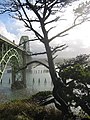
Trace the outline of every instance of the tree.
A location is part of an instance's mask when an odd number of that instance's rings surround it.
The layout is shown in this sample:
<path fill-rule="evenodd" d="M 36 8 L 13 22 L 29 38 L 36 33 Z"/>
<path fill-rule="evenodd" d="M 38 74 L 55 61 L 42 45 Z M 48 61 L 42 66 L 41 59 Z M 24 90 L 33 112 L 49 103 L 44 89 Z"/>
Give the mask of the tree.
<path fill-rule="evenodd" d="M 66 86 L 62 88 L 59 92 L 60 96 L 65 100 L 69 107 L 70 106 L 76 108 L 79 106 L 80 106 L 83 111 L 89 115 L 90 115 L 90 100 L 89 102 L 90 96 L 90 88 L 89 90 L 90 82 L 90 68 L 89 61 L 90 63 L 89 59 L 90 55 L 84 55 L 86 54 L 78 56 L 74 59 L 73 59 L 66 61 L 61 65 L 59 67 L 59 75 L 65 85 Z"/>
<path fill-rule="evenodd" d="M 33 4 L 32 0 L 7 0 L 0 3 L 0 8 L 1 14 L 8 12 L 9 13 L 13 13 L 10 15 L 14 18 L 24 22 L 25 26 L 28 30 L 33 32 L 35 37 L 31 40 L 29 41 L 34 41 L 38 40 L 44 44 L 45 48 L 46 51 L 41 53 L 36 53 L 32 55 L 46 54 L 47 56 L 48 65 L 46 65 L 43 63 L 39 61 L 32 61 L 22 68 L 25 68 L 32 63 L 36 62 L 40 64 L 42 64 L 48 68 L 51 76 L 52 81 L 54 86 L 53 90 L 53 94 L 54 98 L 53 101 L 58 109 L 63 111 L 62 112 L 65 114 L 70 114 L 70 110 L 67 103 L 66 103 L 64 99 L 62 99 L 61 95 L 60 97 L 59 90 L 66 85 L 62 82 L 61 78 L 59 78 L 55 69 L 54 63 L 53 60 L 56 56 L 54 56 L 58 50 L 59 52 L 68 46 L 64 45 L 57 46 L 53 48 L 50 45 L 50 44 L 55 38 L 64 36 L 66 32 L 78 25 L 79 25 L 85 21 L 86 20 L 86 16 L 82 16 L 86 13 L 82 14 L 78 14 L 75 19 L 73 25 L 61 32 L 55 34 L 57 35 L 53 36 L 50 39 L 48 35 L 50 31 L 54 28 L 54 26 L 49 28 L 50 29 L 45 28 L 48 27 L 46 26 L 54 22 L 57 22 L 60 18 L 60 16 L 55 16 L 55 13 L 61 10 L 62 8 L 62 7 L 75 0 L 36 0 Z M 37 23 L 39 24 L 40 32 L 39 32 L 34 28 L 33 24 L 37 24 Z M 30 17 L 30 13 L 29 15 L 28 12 L 32 12 L 35 17 L 33 18 Z M 54 18 L 51 20 L 48 18 L 52 15 L 54 15 Z M 79 22 L 78 21 L 79 17 L 80 18 L 84 18 Z"/>

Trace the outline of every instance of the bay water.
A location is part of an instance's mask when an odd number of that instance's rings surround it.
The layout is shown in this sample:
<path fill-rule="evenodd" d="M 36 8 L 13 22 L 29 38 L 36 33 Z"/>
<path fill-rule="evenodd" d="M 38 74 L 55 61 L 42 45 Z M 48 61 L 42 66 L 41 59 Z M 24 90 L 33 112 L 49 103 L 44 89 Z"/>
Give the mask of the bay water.
<path fill-rule="evenodd" d="M 44 66 L 38 65 L 40 66 L 34 67 L 36 68 L 32 67 L 31 70 L 26 72 L 26 88 L 21 89 L 17 90 L 12 90 L 11 87 L 12 81 L 11 77 L 11 73 L 9 69 L 7 68 L 3 76 L 2 81 L 2 85 L 0 82 L 0 102 L 5 102 L 17 99 L 27 98 L 34 94 L 38 93 L 40 91 L 52 91 L 53 87 L 53 86 L 50 76 L 48 69 L 47 70 Z"/>

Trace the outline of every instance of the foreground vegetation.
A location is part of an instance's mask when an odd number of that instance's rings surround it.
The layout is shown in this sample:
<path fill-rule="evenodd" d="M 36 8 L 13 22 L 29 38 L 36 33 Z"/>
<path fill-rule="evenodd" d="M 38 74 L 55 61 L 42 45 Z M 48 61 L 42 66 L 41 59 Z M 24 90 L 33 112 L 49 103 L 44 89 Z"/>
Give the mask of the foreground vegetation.
<path fill-rule="evenodd" d="M 0 105 L 0 120 L 56 120 L 61 119 L 61 113 L 58 111 L 55 112 L 55 108 L 53 107 L 48 107 L 48 110 L 46 107 L 42 106 L 40 106 L 39 102 L 49 94 L 52 92 L 41 92 L 35 95 L 30 98 L 22 100 L 15 100 L 7 103 L 1 104 Z"/>
<path fill-rule="evenodd" d="M 54 106 L 50 106 L 50 105 L 46 107 L 44 106 L 40 106 L 40 101 L 46 98 L 48 94 L 49 95 L 52 93 L 48 91 L 46 92 L 40 92 L 35 95 L 34 94 L 31 98 L 20 100 L 15 100 L 7 103 L 1 104 L 0 105 L 0 120 L 63 120 L 62 117 L 62 115 L 60 111 L 56 110 Z"/>

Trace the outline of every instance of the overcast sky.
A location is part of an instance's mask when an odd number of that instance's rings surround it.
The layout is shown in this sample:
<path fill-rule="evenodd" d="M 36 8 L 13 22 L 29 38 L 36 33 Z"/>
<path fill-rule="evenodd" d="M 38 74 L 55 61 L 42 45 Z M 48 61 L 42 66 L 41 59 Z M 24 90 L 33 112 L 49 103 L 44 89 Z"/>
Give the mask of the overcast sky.
<path fill-rule="evenodd" d="M 74 57 L 81 54 L 90 54 L 90 21 L 87 21 L 85 22 L 79 26 L 76 27 L 69 31 L 67 36 L 58 38 L 54 40 L 51 44 L 53 46 L 54 44 L 54 46 L 63 44 L 67 44 L 68 46 L 68 48 L 67 48 L 61 52 L 57 53 L 59 54 L 59 57 Z M 18 44 L 21 36 L 24 35 L 28 35 L 30 40 L 32 38 L 32 34 L 31 33 L 26 31 L 26 29 L 23 24 L 23 23 L 17 20 L 11 18 L 6 14 L 2 15 L 0 15 L 0 34 L 6 37 L 12 41 L 15 40 L 15 43 Z M 62 14 L 62 19 L 68 19 L 66 20 L 61 20 L 56 23 L 57 27 L 57 28 L 54 29 L 50 32 L 49 37 L 52 37 L 52 35 L 56 34 L 56 33 L 65 29 L 73 24 L 73 21 L 75 17 L 73 13 L 73 8 L 77 7 L 74 5 L 70 6 L 69 6 L 63 14 L 60 13 L 57 13 L 58 16 L 60 14 L 60 17 Z M 32 51 L 44 51 L 44 47 L 42 43 L 38 42 L 32 42 L 34 43 L 30 43 L 30 46 Z M 36 24 L 35 27 L 37 28 Z M 51 26 L 46 27 L 48 28 Z M 52 25 L 54 25 L 53 23 Z"/>

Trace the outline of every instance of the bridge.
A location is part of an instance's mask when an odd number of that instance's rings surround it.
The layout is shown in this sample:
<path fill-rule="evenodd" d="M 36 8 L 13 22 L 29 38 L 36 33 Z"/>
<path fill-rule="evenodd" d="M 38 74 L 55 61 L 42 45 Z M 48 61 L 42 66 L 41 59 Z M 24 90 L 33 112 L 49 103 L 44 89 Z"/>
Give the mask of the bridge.
<path fill-rule="evenodd" d="M 4 74 L 6 67 L 9 66 L 11 67 L 12 79 L 12 84 L 11 86 L 12 88 L 15 87 L 16 84 L 16 87 L 19 82 L 21 85 L 21 86 L 26 87 L 26 70 L 24 69 L 21 71 L 17 73 L 16 71 L 22 67 L 23 65 L 24 67 L 29 60 L 30 62 L 30 51 L 29 42 L 26 42 L 29 40 L 28 36 L 22 36 L 20 40 L 20 46 L 16 45 L 14 41 L 14 39 L 12 43 L 9 39 L 8 39 L 0 34 L 0 80 L 2 83 L 2 78 Z M 18 77 L 16 81 L 16 75 L 17 77 L 19 73 L 20 77 L 19 79 Z"/>

